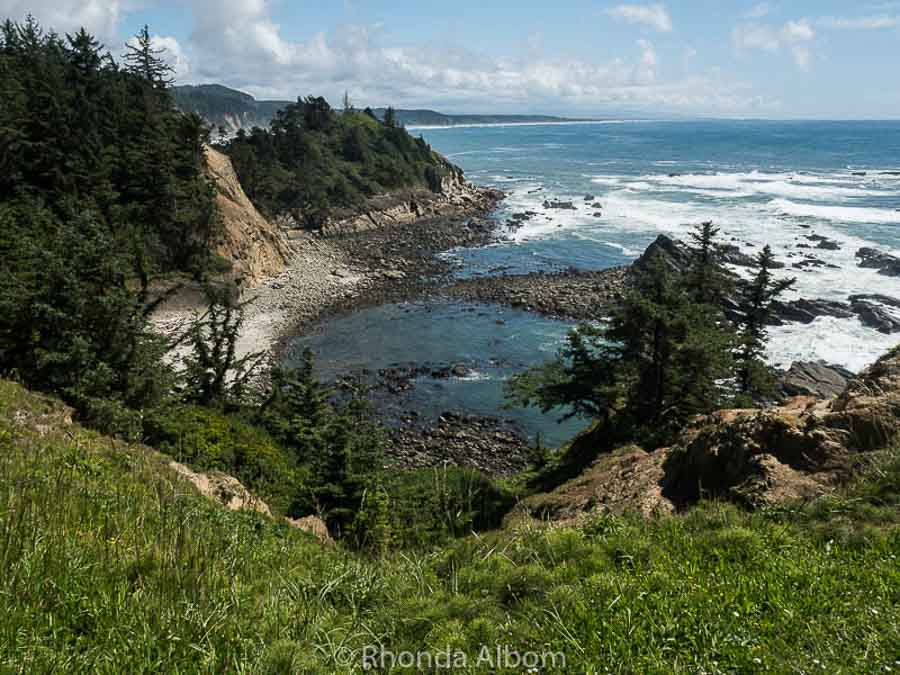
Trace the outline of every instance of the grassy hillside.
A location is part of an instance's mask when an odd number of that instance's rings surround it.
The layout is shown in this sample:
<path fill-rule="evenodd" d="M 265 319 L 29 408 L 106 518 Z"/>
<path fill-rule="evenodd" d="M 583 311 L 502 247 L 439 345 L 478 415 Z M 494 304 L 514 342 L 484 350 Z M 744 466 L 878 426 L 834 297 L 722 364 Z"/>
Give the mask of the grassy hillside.
<path fill-rule="evenodd" d="M 72 424 L 61 404 L 0 380 L 0 670 L 7 672 L 361 672 L 365 646 L 375 644 L 393 653 L 448 650 L 469 656 L 469 666 L 453 672 L 490 672 L 488 662 L 477 663 L 482 645 L 566 655 L 566 672 L 886 672 L 900 668 L 900 453 L 892 449 L 845 494 L 807 507 L 764 510 L 751 515 L 724 504 L 704 504 L 687 516 L 651 520 L 598 516 L 581 529 L 529 529 L 474 536 L 435 550 L 388 552 L 377 559 L 319 545 L 312 538 L 256 514 L 227 512 L 206 502 L 172 474 L 159 453 L 97 435 Z"/>

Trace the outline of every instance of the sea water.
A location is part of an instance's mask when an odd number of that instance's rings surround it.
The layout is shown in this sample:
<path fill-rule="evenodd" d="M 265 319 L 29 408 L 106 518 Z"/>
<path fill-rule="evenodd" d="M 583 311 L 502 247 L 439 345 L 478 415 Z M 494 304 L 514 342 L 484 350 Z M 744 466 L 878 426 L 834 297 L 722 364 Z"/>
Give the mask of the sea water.
<path fill-rule="evenodd" d="M 867 246 L 900 256 L 900 122 L 637 121 L 624 123 L 472 127 L 412 130 L 465 170 L 470 181 L 503 189 L 509 196 L 495 216 L 504 223 L 514 213 L 534 211 L 537 215 L 492 247 L 450 251 L 447 255 L 459 277 L 504 272 L 517 273 L 566 268 L 600 269 L 632 262 L 659 233 L 683 238 L 696 224 L 710 219 L 720 228 L 723 239 L 752 255 L 768 243 L 787 267 L 776 274 L 798 278 L 791 296 L 845 301 L 855 293 L 879 293 L 900 299 L 900 280 L 858 266 L 857 250 Z M 555 426 L 558 415 L 502 410 L 502 383 L 515 371 L 546 359 L 558 349 L 569 325 L 519 313 L 507 316 L 508 333 L 486 315 L 447 304 L 437 307 L 376 308 L 323 325 L 314 338 L 307 338 L 326 370 L 348 364 L 372 366 L 428 357 L 433 361 L 471 363 L 479 377 L 443 383 L 440 393 L 425 384 L 416 403 L 426 413 L 437 414 L 441 408 L 498 413 L 516 418 L 532 434 L 540 432 L 557 441 L 571 431 Z M 792 324 L 770 330 L 769 361 L 784 368 L 795 360 L 822 360 L 858 371 L 900 341 L 900 335 L 883 335 L 855 319 L 821 318 L 808 325 Z M 790 265 L 810 253 L 828 266 L 794 270 Z M 838 243 L 839 250 L 819 250 L 808 235 L 822 235 Z M 544 201 L 573 201 L 575 210 L 544 208 Z"/>

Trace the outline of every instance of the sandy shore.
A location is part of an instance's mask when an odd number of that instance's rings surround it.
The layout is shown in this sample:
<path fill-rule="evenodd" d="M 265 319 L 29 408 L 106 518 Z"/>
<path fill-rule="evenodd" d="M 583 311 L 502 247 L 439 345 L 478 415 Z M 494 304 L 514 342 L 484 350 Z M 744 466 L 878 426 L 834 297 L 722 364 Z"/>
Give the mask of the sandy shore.
<path fill-rule="evenodd" d="M 243 293 L 244 321 L 238 343 L 238 357 L 259 352 L 277 355 L 290 337 L 301 333 L 309 325 L 330 315 L 386 302 L 414 299 L 434 289 L 450 268 L 434 254 L 459 246 L 480 246 L 496 240 L 496 224 L 486 217 L 496 205 L 500 195 L 486 191 L 484 198 L 467 210 L 444 216 L 433 216 L 381 228 L 324 236 L 300 232 L 291 233 L 291 258 L 284 272 Z M 168 336 L 177 336 L 204 313 L 206 304 L 202 289 L 190 285 L 159 307 L 150 319 L 158 331 Z"/>
<path fill-rule="evenodd" d="M 285 272 L 244 293 L 241 298 L 245 315 L 237 346 L 238 358 L 251 353 L 275 351 L 283 338 L 301 326 L 317 319 L 330 307 L 357 299 L 377 283 L 379 274 L 354 263 L 346 252 L 327 240 L 307 236 L 293 242 L 293 255 Z M 156 329 L 168 336 L 178 335 L 203 314 L 207 306 L 202 291 L 196 287 L 187 287 L 156 310 L 151 319 Z"/>

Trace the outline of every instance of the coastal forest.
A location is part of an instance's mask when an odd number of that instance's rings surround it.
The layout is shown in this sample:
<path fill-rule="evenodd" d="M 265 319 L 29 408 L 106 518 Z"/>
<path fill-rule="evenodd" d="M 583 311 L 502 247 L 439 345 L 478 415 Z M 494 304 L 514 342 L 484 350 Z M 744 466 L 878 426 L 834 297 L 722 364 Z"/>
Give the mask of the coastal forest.
<path fill-rule="evenodd" d="M 271 216 L 293 214 L 307 227 L 318 228 L 332 209 L 359 205 L 368 197 L 403 188 L 425 187 L 440 193 L 442 179 L 450 169 L 449 164 L 432 151 L 422 138 L 414 138 L 398 124 L 392 110 L 380 121 L 370 109 L 356 111 L 348 100 L 343 111 L 335 112 L 324 98 L 311 96 L 278 110 L 268 129 L 255 127 L 248 133 L 241 129 L 224 146 L 249 197 L 264 214 Z"/>
<path fill-rule="evenodd" d="M 772 250 L 760 251 L 747 278 L 737 278 L 722 263 L 720 233 L 711 222 L 697 225 L 678 265 L 662 253 L 645 256 L 616 306 L 571 332 L 557 359 L 511 378 L 508 403 L 590 419 L 588 430 L 559 449 L 535 444 L 530 468 L 503 480 L 470 468 L 399 470 L 389 464 L 389 432 L 373 413 L 361 388 L 321 383 L 308 351 L 293 369 L 235 349 L 245 320 L 243 298 L 227 280 L 229 262 L 212 252 L 222 228 L 205 159 L 212 131 L 200 115 L 179 111 L 172 94 L 173 76 L 146 27 L 116 56 L 85 31 L 60 36 L 30 20 L 0 26 L 0 605 L 0 670 L 14 672 L 156 672 L 361 673 L 370 644 L 392 653 L 449 652 L 472 657 L 458 672 L 836 672 L 850 662 L 871 673 L 900 667 L 900 455 L 895 444 L 894 394 L 886 387 L 898 357 L 890 353 L 870 375 L 882 397 L 855 418 L 850 408 L 801 428 L 779 413 L 763 414 L 718 444 L 730 454 L 704 456 L 695 424 L 723 409 L 756 409 L 777 403 L 775 376 L 763 358 L 774 305 L 794 282 L 774 279 Z M 413 189 L 438 193 L 453 166 L 395 119 L 309 95 L 278 111 L 271 124 L 221 141 L 250 200 L 267 218 L 292 217 L 314 233 L 335 210 L 359 206 L 372 196 Z M 839 488 L 816 500 L 763 505 L 731 470 L 746 459 L 743 438 L 797 448 L 796 467 L 819 461 L 823 440 L 870 453 Z M 560 495 L 605 462 L 638 455 L 656 458 L 677 513 L 647 513 L 592 507 L 550 526 Z M 204 289 L 207 308 L 200 318 L 174 337 L 156 332 L 149 317 L 187 284 Z M 256 508 L 226 510 L 182 480 L 197 471 L 216 478 Z M 506 660 L 475 663 L 484 645 L 503 645 Z M 375 664 L 381 672 L 421 672 L 421 666 L 388 661 Z M 314 534 L 293 526 L 304 518 L 323 524 Z M 626 488 L 638 481 L 625 467 L 617 477 Z"/>

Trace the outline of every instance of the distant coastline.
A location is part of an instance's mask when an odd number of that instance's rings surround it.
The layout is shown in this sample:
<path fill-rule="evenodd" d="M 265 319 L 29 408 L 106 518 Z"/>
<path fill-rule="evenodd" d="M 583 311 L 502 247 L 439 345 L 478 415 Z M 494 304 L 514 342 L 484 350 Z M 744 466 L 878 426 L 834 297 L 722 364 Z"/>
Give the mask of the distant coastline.
<path fill-rule="evenodd" d="M 406 130 L 435 130 L 469 128 L 502 127 L 560 126 L 595 125 L 607 125 L 641 123 L 658 122 L 667 120 L 633 119 L 596 119 L 592 120 L 569 120 L 525 122 L 500 122 L 466 123 L 443 125 L 405 125 Z"/>

